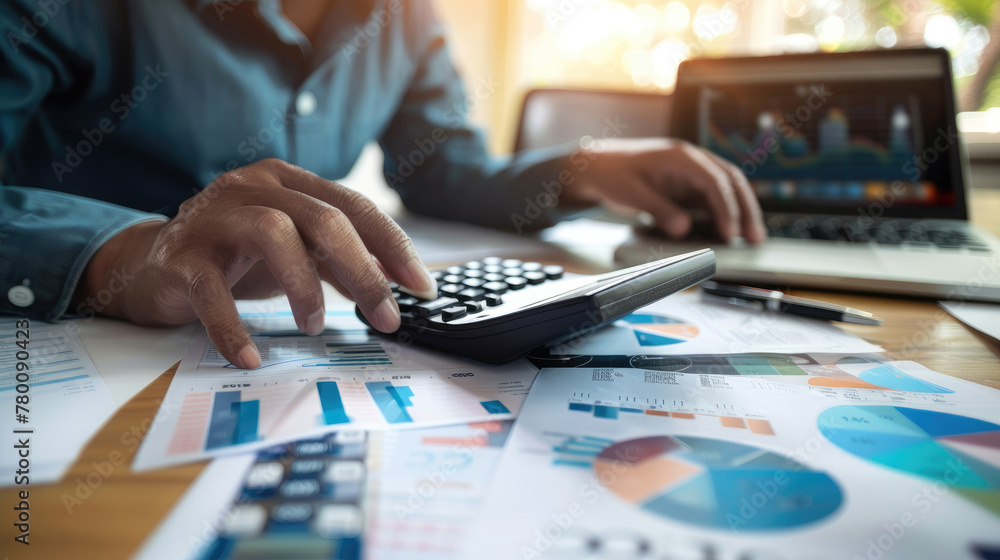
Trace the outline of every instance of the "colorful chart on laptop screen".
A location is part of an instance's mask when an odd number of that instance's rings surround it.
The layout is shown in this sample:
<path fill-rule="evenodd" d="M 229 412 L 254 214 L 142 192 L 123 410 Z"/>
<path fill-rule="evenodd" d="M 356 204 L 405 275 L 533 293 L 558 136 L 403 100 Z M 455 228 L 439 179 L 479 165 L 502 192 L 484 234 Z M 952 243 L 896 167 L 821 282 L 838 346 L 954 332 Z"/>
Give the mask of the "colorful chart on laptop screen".
<path fill-rule="evenodd" d="M 903 407 L 842 405 L 825 410 L 818 419 L 818 426 L 824 436 L 843 450 L 865 460 L 896 470 L 946 484 L 954 491 L 1000 515 L 1000 425 L 960 415 Z"/>
<path fill-rule="evenodd" d="M 593 465 L 598 479 L 620 498 L 651 514 L 676 521 L 710 528 L 746 532 L 791 529 L 822 520 L 838 509 L 842 502 L 842 493 L 832 477 L 783 456 L 752 446 L 714 439 L 691 437 L 654 436 L 613 443 L 597 455 Z M 787 481 L 779 486 L 775 480 Z"/>
<path fill-rule="evenodd" d="M 666 316 L 644 313 L 637 313 L 626 316 L 615 324 L 631 328 L 640 346 L 665 346 L 689 341 L 698 336 L 699 330 L 696 326 Z"/>

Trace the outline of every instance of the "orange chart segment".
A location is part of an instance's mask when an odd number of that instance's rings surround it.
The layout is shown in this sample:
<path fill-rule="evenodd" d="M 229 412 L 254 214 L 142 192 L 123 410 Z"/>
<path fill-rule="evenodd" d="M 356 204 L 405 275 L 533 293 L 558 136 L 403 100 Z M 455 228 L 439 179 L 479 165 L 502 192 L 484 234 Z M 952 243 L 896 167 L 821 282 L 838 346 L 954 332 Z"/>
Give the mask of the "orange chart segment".
<path fill-rule="evenodd" d="M 850 379 L 827 377 L 813 377 L 808 380 L 809 385 L 822 387 L 845 388 L 853 388 L 868 389 L 885 390 L 885 388 L 862 381 L 859 379 Z"/>
<path fill-rule="evenodd" d="M 699 333 L 698 328 L 692 325 L 684 324 L 649 324 L 651 325 L 634 326 L 637 330 L 689 339 L 695 338 Z"/>
<path fill-rule="evenodd" d="M 595 470 L 602 483 L 616 494 L 626 500 L 635 503 L 641 503 L 671 488 L 679 485 L 701 474 L 704 470 L 701 466 L 662 456 L 648 459 L 635 463 L 629 463 L 602 458 L 595 460 Z"/>

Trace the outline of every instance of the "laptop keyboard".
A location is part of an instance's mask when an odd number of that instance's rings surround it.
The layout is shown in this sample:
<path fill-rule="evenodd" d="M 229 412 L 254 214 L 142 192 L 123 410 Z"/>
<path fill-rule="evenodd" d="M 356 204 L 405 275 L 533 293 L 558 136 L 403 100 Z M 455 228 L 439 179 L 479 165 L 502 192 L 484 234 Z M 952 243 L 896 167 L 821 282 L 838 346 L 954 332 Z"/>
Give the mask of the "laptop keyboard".
<path fill-rule="evenodd" d="M 992 251 L 985 242 L 970 232 L 961 230 L 947 224 L 936 224 L 932 222 L 911 220 L 894 220 L 868 227 L 856 221 L 824 216 L 806 217 L 787 219 L 775 217 L 768 220 L 767 225 L 770 237 L 778 238 L 805 239 L 874 244 L 882 246 L 895 246 L 905 249 L 929 249 L 934 248 L 947 251 L 958 251 L 965 250 L 977 253 L 987 253 Z"/>

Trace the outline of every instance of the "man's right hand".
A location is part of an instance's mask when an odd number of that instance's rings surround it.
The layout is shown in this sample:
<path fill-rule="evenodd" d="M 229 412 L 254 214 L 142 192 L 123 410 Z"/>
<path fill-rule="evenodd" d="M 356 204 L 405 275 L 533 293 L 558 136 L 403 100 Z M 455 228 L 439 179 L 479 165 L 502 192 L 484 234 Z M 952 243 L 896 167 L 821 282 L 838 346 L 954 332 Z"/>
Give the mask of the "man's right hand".
<path fill-rule="evenodd" d="M 237 311 L 233 294 L 254 299 L 286 293 L 298 327 L 309 335 L 319 334 L 324 328 L 325 312 L 321 278 L 353 300 L 376 330 L 393 333 L 400 324 L 399 308 L 391 296 L 389 280 L 397 282 L 418 296 L 435 298 L 436 285 L 406 234 L 368 199 L 354 191 L 285 162 L 272 158 L 223 174 L 201 192 L 181 205 L 178 215 L 168 222 L 144 223 L 128 228 L 104 244 L 90 261 L 77 290 L 75 304 L 106 289 L 113 274 L 133 278 L 100 312 L 145 325 L 176 325 L 200 318 L 222 356 L 240 368 L 258 368 L 261 358 Z"/>

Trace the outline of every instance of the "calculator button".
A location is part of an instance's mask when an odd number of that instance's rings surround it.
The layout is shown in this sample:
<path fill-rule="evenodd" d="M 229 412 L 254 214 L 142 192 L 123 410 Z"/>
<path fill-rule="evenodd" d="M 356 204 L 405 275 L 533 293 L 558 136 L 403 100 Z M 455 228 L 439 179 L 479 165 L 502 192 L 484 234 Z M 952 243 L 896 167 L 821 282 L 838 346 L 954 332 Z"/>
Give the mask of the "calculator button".
<path fill-rule="evenodd" d="M 486 273 L 481 270 L 470 270 L 465 270 L 464 276 L 467 278 L 482 278 Z"/>
<path fill-rule="evenodd" d="M 446 273 L 450 275 L 461 275 L 464 271 L 464 267 L 458 266 L 452 266 L 445 269 Z"/>
<path fill-rule="evenodd" d="M 514 290 L 518 290 L 523 288 L 529 283 L 526 279 L 519 277 L 511 277 L 506 279 L 506 283 L 510 289 Z"/>
<path fill-rule="evenodd" d="M 348 482 L 356 482 L 362 480 L 365 474 L 365 469 L 362 461 L 332 461 L 324 474 L 324 480 L 332 484 L 340 484 Z"/>
<path fill-rule="evenodd" d="M 483 276 L 483 280 L 487 282 L 503 282 L 507 278 L 503 275 L 498 273 L 488 273 Z"/>
<path fill-rule="evenodd" d="M 502 275 L 509 277 L 516 277 L 520 276 L 523 272 L 520 268 L 506 268 L 502 270 Z"/>
<path fill-rule="evenodd" d="M 454 306 L 446 308 L 442 311 L 442 319 L 445 321 L 449 321 L 457 319 L 465 316 L 468 312 L 465 306 L 461 305 L 462 306 Z"/>
<path fill-rule="evenodd" d="M 441 297 L 435 300 L 421 303 L 413 307 L 414 314 L 420 317 L 427 317 L 439 313 L 446 308 L 458 305 L 460 303 L 457 299 L 450 297 Z"/>
<path fill-rule="evenodd" d="M 320 492 L 320 484 L 316 479 L 310 478 L 305 479 L 291 479 L 284 482 L 279 489 L 280 495 L 285 498 L 296 499 L 307 498 L 315 496 Z"/>
<path fill-rule="evenodd" d="M 484 302 L 475 300 L 464 301 L 464 304 L 468 313 L 477 313 L 483 311 L 484 307 Z M 487 294 L 489 297 L 495 294 Z"/>
<path fill-rule="evenodd" d="M 271 515 L 272 520 L 278 523 L 285 523 L 289 524 L 306 522 L 312 517 L 313 509 L 311 505 L 307 504 L 282 504 L 273 509 Z"/>
<path fill-rule="evenodd" d="M 355 505 L 343 504 L 322 505 L 318 511 L 313 526 L 313 530 L 322 537 L 327 539 L 348 538 L 358 536 L 362 530 L 363 516 L 361 509 Z"/>
<path fill-rule="evenodd" d="M 265 462 L 254 465 L 247 477 L 245 485 L 247 489 L 264 489 L 277 487 L 283 479 L 284 469 L 280 462 Z"/>
<path fill-rule="evenodd" d="M 543 264 L 536 262 L 528 262 L 521 265 L 520 267 L 522 270 L 530 272 L 539 271 L 543 268 Z"/>
<path fill-rule="evenodd" d="M 294 454 L 298 456 L 318 455 L 325 454 L 329 451 L 328 444 L 324 441 L 308 441 L 298 443 L 295 447 Z"/>
<path fill-rule="evenodd" d="M 464 302 L 472 300 L 481 300 L 486 293 L 484 290 L 480 289 L 469 288 L 462 291 L 455 295 L 456 299 Z"/>
<path fill-rule="evenodd" d="M 484 297 L 487 306 L 492 307 L 500 306 L 503 302 L 502 298 L 499 294 L 493 293 L 489 293 Z"/>
<path fill-rule="evenodd" d="M 483 266 L 496 265 L 500 265 L 503 261 L 503 259 L 498 257 L 489 257 L 482 259 Z"/>
<path fill-rule="evenodd" d="M 488 292 L 497 293 L 501 294 L 507 291 L 509 287 L 506 282 L 488 282 L 481 287 Z"/>
<path fill-rule="evenodd" d="M 548 278 L 553 280 L 561 278 L 563 275 L 564 271 L 563 267 L 555 265 L 551 265 L 543 267 L 542 272 L 544 272 Z"/>
<path fill-rule="evenodd" d="M 444 271 L 440 270 L 434 270 L 436 271 L 431 271 L 431 277 L 436 281 L 440 281 L 446 274 Z"/>
<path fill-rule="evenodd" d="M 506 268 L 517 268 L 522 265 L 522 261 L 515 259 L 505 259 L 500 264 Z"/>
<path fill-rule="evenodd" d="M 407 296 L 405 297 L 401 297 L 397 299 L 397 303 L 399 307 L 401 312 L 409 310 L 409 308 L 419 303 L 418 299 L 411 296 Z"/>
<path fill-rule="evenodd" d="M 461 284 L 465 277 L 461 275 L 452 274 L 448 274 L 442 278 L 442 282 L 446 284 Z"/>
<path fill-rule="evenodd" d="M 501 273 L 504 269 L 504 267 L 498 265 L 486 265 L 482 270 L 487 273 Z"/>
<path fill-rule="evenodd" d="M 464 264 L 465 269 L 466 267 L 466 273 L 472 270 L 479 270 L 485 265 L 481 262 L 477 261 L 471 261 Z"/>
<path fill-rule="evenodd" d="M 293 475 L 300 476 L 312 475 L 321 472 L 325 466 L 325 462 L 321 459 L 299 459 L 290 464 L 289 470 Z"/>
<path fill-rule="evenodd" d="M 389 286 L 392 291 L 398 291 L 400 287 L 399 283 L 391 282 L 390 281 Z"/>
<path fill-rule="evenodd" d="M 534 285 L 540 284 L 546 281 L 547 277 L 544 273 L 537 271 L 529 271 L 524 274 L 523 278 L 527 280 L 529 284 Z"/>
<path fill-rule="evenodd" d="M 466 288 L 460 284 L 447 284 L 440 287 L 439 291 L 442 296 L 454 297 L 454 295 Z"/>
<path fill-rule="evenodd" d="M 229 511 L 225 518 L 225 525 L 221 532 L 227 537 L 235 539 L 244 538 L 248 539 L 256 537 L 262 533 L 267 520 L 267 511 L 263 506 L 255 504 L 249 505 L 238 506 Z"/>
<path fill-rule="evenodd" d="M 469 288 L 480 288 L 487 281 L 477 278 L 470 278 L 463 281 L 463 285 Z"/>

